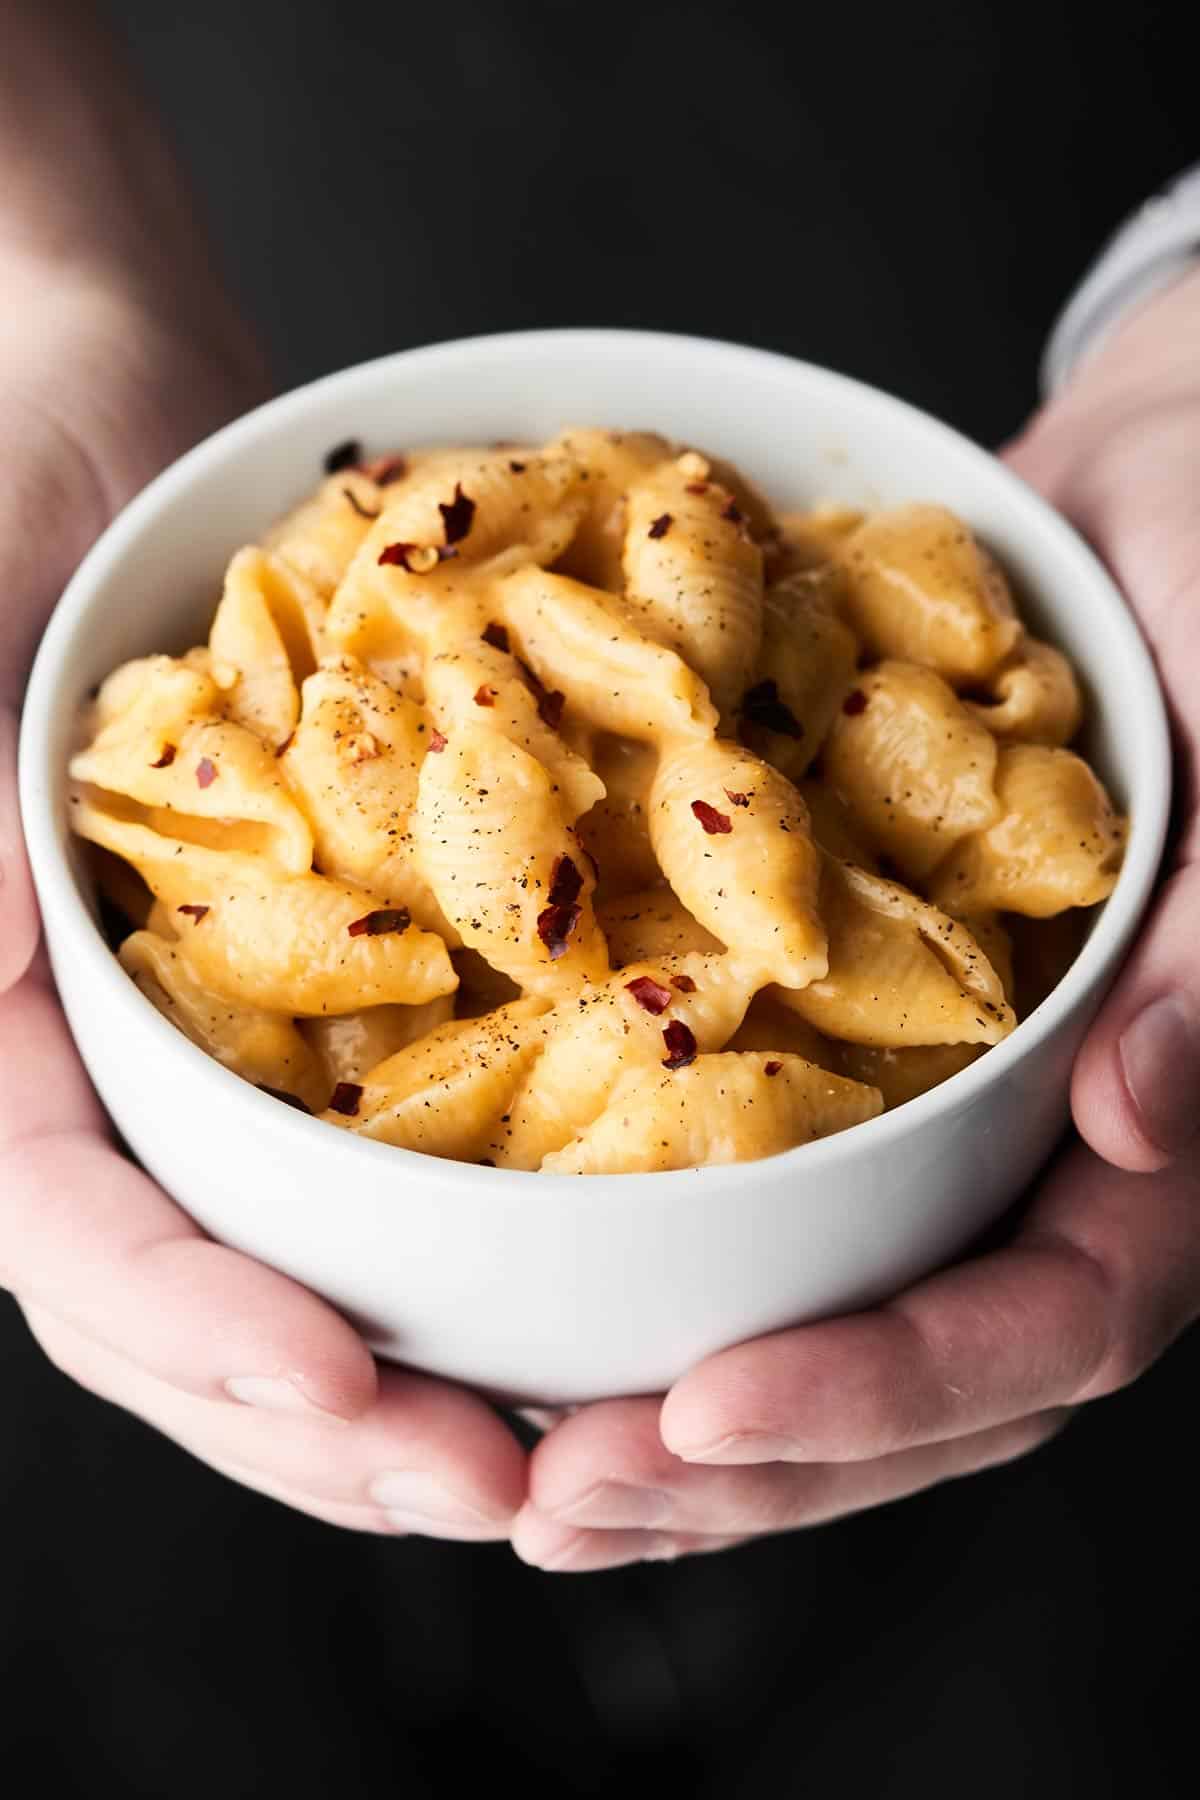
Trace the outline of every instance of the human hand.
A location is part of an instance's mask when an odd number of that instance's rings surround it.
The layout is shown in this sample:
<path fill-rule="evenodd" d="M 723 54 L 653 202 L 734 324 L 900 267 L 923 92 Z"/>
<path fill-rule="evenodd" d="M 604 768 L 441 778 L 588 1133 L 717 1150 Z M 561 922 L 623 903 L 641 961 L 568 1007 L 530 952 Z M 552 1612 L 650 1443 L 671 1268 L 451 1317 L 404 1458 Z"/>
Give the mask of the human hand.
<path fill-rule="evenodd" d="M 418 1531 L 459 1538 L 503 1538 L 524 1493 L 524 1453 L 491 1407 L 463 1390 L 399 1370 L 379 1370 L 362 1340 L 333 1309 L 291 1280 L 210 1241 L 145 1174 L 120 1155 L 72 1045 L 38 941 L 35 901 L 20 842 L 15 783 L 16 709 L 29 658 L 46 617 L 75 563 L 118 506 L 188 443 L 260 396 L 255 355 L 232 321 L 160 319 L 140 293 L 0 249 L 5 304 L 0 330 L 0 631 L 0 1193 L 0 1274 L 52 1362 L 93 1392 L 128 1409 L 231 1478 L 332 1523 L 370 1531 Z"/>
<path fill-rule="evenodd" d="M 1200 972 L 1193 941 L 1200 910 L 1196 773 L 1200 734 L 1200 305 L 1200 271 L 1141 310 L 1083 369 L 1008 451 L 1009 462 L 1068 516 L 1101 553 L 1137 611 L 1167 692 L 1178 749 L 1178 830 L 1151 914 L 1075 1065 L 1071 1103 L 1080 1135 L 1044 1177 L 1006 1246 L 934 1275 L 881 1308 L 744 1343 L 695 1367 L 664 1397 L 593 1405 L 563 1420 L 539 1443 L 530 1463 L 530 1497 L 512 1531 L 517 1554 L 543 1568 L 586 1570 L 716 1548 L 863 1509 L 1022 1455 L 1053 1437 L 1078 1404 L 1112 1392 L 1136 1378 L 1200 1311 Z"/>

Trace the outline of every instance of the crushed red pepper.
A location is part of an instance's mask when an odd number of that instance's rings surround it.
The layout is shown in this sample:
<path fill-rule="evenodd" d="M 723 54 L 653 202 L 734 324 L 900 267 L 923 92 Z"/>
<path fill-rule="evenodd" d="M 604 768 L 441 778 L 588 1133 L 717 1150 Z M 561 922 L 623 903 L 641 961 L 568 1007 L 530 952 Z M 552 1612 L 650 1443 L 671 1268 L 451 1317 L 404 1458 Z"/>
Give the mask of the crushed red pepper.
<path fill-rule="evenodd" d="M 639 1006 L 651 1014 L 658 1015 L 665 1011 L 672 998 L 670 990 L 659 983 L 649 976 L 641 976 L 626 984 L 626 989 L 632 996 Z"/>
<path fill-rule="evenodd" d="M 448 740 L 441 731 L 434 727 L 430 731 L 429 750 L 433 753 L 443 753 Z"/>
<path fill-rule="evenodd" d="M 364 1090 L 361 1084 L 349 1082 L 338 1082 L 333 1091 L 328 1108 L 350 1118 L 357 1115 Z"/>
<path fill-rule="evenodd" d="M 648 529 L 648 536 L 652 539 L 660 539 L 665 536 L 673 522 L 673 516 L 669 513 L 663 513 L 652 522 Z"/>
<path fill-rule="evenodd" d="M 578 898 L 582 888 L 582 877 L 572 858 L 560 854 L 552 866 L 548 904 L 539 914 L 537 920 L 538 936 L 548 950 L 553 961 L 567 952 L 569 938 L 581 914 Z"/>
<path fill-rule="evenodd" d="M 362 448 L 359 440 L 347 439 L 333 447 L 324 457 L 324 468 L 326 473 L 331 475 L 358 464 L 362 454 Z"/>
<path fill-rule="evenodd" d="M 695 1037 L 691 1029 L 682 1020 L 672 1020 L 663 1030 L 663 1038 L 669 1055 L 663 1059 L 663 1067 L 672 1071 L 688 1065 L 695 1061 L 698 1051 Z"/>
<path fill-rule="evenodd" d="M 159 758 L 149 766 L 154 769 L 162 769 L 168 767 L 174 762 L 177 752 L 176 745 L 169 743 L 164 743 Z"/>
<path fill-rule="evenodd" d="M 482 640 L 503 653 L 509 653 L 509 639 L 508 632 L 505 626 L 497 622 L 489 622 L 482 634 Z"/>
<path fill-rule="evenodd" d="M 361 503 L 351 488 L 345 486 L 342 490 L 344 496 L 358 516 L 366 520 L 374 520 L 379 518 L 381 511 L 380 507 L 372 510 Z"/>
<path fill-rule="evenodd" d="M 181 914 L 191 917 L 195 926 L 210 912 L 210 907 L 206 904 L 189 904 L 178 905 L 176 910 Z"/>
<path fill-rule="evenodd" d="M 776 1060 L 771 1060 L 766 1063 L 764 1067 L 764 1074 L 768 1077 L 774 1077 L 781 1071 L 783 1066 L 781 1062 Z"/>
<path fill-rule="evenodd" d="M 694 979 L 684 973 L 670 977 L 670 985 L 683 993 L 691 993 L 696 991 L 697 985 Z"/>
<path fill-rule="evenodd" d="M 447 546 L 455 545 L 467 536 L 471 528 L 476 509 L 476 503 L 462 491 L 461 483 L 456 483 L 452 502 L 438 504 L 438 509 L 442 516 L 444 525 L 444 541 Z"/>
<path fill-rule="evenodd" d="M 737 792 L 724 788 L 724 792 L 731 803 L 736 806 L 748 809 L 750 802 L 750 794 L 743 792 Z"/>
<path fill-rule="evenodd" d="M 860 689 L 856 688 L 849 693 L 843 702 L 842 711 L 849 716 L 858 716 L 866 710 L 868 703 L 868 696 Z"/>
<path fill-rule="evenodd" d="M 377 909 L 350 923 L 347 927 L 348 934 L 353 937 L 404 933 L 411 923 L 411 915 L 406 907 Z"/>
<path fill-rule="evenodd" d="M 494 707 L 497 690 L 484 683 L 479 686 L 473 697 L 475 705 L 490 708 Z"/>
<path fill-rule="evenodd" d="M 732 830 L 732 822 L 728 815 L 722 813 L 703 800 L 696 800 L 691 803 L 692 811 L 707 835 L 729 834 Z"/>
<path fill-rule="evenodd" d="M 789 707 L 779 697 L 777 685 L 773 679 L 766 679 L 748 690 L 743 698 L 741 711 L 744 722 L 799 740 L 804 734 L 803 727 Z"/>
<path fill-rule="evenodd" d="M 196 764 L 195 774 L 198 785 L 202 789 L 207 789 L 217 779 L 218 771 L 211 759 L 204 757 Z"/>

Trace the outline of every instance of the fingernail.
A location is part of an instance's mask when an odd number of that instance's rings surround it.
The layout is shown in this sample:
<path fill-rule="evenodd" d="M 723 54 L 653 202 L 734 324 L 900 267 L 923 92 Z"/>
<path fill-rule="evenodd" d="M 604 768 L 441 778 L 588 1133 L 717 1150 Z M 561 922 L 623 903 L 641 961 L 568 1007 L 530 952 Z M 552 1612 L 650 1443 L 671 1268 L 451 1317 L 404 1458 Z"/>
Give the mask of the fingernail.
<path fill-rule="evenodd" d="M 1119 1055 L 1124 1077 L 1147 1136 L 1163 1152 L 1171 1156 L 1188 1146 L 1200 1126 L 1200 1018 L 1190 1000 L 1178 993 L 1158 998 L 1138 1014 L 1119 1041 Z"/>
<path fill-rule="evenodd" d="M 306 1416 L 344 1424 L 349 1422 L 311 1402 L 293 1381 L 280 1377 L 247 1376 L 231 1378 L 225 1381 L 224 1389 L 233 1400 L 250 1407 L 281 1413 Z"/>
<path fill-rule="evenodd" d="M 673 1496 L 664 1490 L 636 1486 L 628 1483 L 607 1481 L 596 1484 L 576 1499 L 552 1508 L 549 1516 L 564 1522 L 614 1528 L 638 1528 L 660 1526 L 670 1520 L 675 1504 Z"/>
<path fill-rule="evenodd" d="M 508 1522 L 487 1514 L 453 1494 L 431 1475 L 420 1470 L 386 1471 L 371 1482 L 369 1489 L 371 1499 L 387 1512 L 392 1523 L 418 1530 L 434 1525 L 441 1527 L 453 1526 L 474 1529 L 485 1528 L 492 1535 Z"/>
<path fill-rule="evenodd" d="M 613 1545 L 584 1531 L 539 1565 L 545 1572 L 579 1572 L 598 1571 L 646 1561 L 673 1561 L 682 1553 L 682 1546 L 676 1539 L 657 1533 L 646 1533 L 635 1542 Z"/>
<path fill-rule="evenodd" d="M 725 1464 L 755 1464 L 773 1462 L 795 1462 L 804 1460 L 804 1449 L 797 1441 L 776 1435 L 752 1432 L 733 1432 L 707 1443 L 681 1447 L 672 1445 L 673 1453 L 686 1462 Z"/>

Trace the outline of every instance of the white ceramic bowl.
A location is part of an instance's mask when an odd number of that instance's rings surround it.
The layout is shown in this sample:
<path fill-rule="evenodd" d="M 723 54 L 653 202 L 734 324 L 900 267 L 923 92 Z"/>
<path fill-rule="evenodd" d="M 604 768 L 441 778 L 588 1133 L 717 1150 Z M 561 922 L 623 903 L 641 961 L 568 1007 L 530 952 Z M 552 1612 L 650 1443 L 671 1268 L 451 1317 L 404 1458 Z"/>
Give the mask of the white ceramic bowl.
<path fill-rule="evenodd" d="M 1168 741 L 1159 690 L 1142 640 L 1112 582 L 1072 530 L 994 459 L 941 424 L 882 393 L 816 367 L 725 343 L 635 332 L 559 331 L 488 337 L 397 354 L 290 393 L 217 433 L 157 479 L 105 533 L 69 586 L 46 634 L 27 696 L 22 739 L 22 808 L 53 966 L 77 1044 L 111 1116 L 138 1158 L 211 1234 L 289 1273 L 345 1310 L 381 1354 L 515 1398 L 563 1402 L 662 1389 L 704 1354 L 762 1332 L 875 1301 L 959 1252 L 1024 1189 L 1064 1129 L 1072 1057 L 1143 912 L 1161 853 L 1169 795 Z M 373 451 L 407 443 L 547 437 L 567 422 L 653 429 L 732 458 L 781 505 L 826 498 L 873 505 L 932 498 L 962 512 L 1013 572 L 1029 618 L 1073 657 L 1090 695 L 1090 752 L 1133 821 L 1125 867 L 1079 958 L 1055 992 L 999 1047 L 933 1092 L 849 1132 L 760 1162 L 663 1174 L 576 1178 L 492 1170 L 424 1157 L 342 1134 L 264 1095 L 200 1053 L 144 1000 L 103 944 L 65 827 L 64 770 L 77 707 L 88 689 L 123 659 L 203 639 L 227 557 L 315 485 L 328 447 L 353 436 Z"/>

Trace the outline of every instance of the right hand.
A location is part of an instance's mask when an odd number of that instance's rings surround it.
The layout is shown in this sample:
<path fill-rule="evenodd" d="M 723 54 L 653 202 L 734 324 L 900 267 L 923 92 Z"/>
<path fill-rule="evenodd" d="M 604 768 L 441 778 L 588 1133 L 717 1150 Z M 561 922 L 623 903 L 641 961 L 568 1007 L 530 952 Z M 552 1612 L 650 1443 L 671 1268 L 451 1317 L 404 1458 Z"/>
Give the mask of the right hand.
<path fill-rule="evenodd" d="M 16 713 L 31 657 L 50 610 L 79 558 L 116 510 L 165 463 L 228 416 L 260 398 L 262 380 L 252 348 L 229 318 L 193 330 L 153 315 L 144 300 L 53 267 L 0 257 L 6 304 L 0 332 L 0 713 L 0 1270 L 38 1340 L 55 1365 L 93 1392 L 131 1411 L 230 1478 L 330 1523 L 371 1531 L 503 1540 L 525 1493 L 525 1455 L 494 1409 L 466 1390 L 396 1368 L 378 1368 L 367 1346 L 331 1306 L 275 1271 L 209 1240 L 149 1177 L 121 1155 L 75 1051 L 38 940 L 38 914 L 20 837 L 16 795 Z"/>

